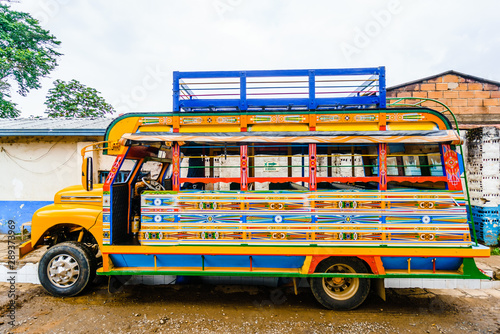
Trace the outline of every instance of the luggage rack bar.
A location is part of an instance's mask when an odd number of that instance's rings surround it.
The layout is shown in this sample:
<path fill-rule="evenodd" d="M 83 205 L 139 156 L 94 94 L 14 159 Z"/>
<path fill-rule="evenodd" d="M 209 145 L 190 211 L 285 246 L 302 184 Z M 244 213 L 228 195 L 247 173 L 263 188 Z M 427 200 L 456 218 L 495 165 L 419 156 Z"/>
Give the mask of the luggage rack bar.
<path fill-rule="evenodd" d="M 174 71 L 173 76 L 173 112 L 219 112 L 242 111 L 294 111 L 386 108 L 385 66 L 372 68 L 340 69 L 286 70 L 219 71 L 185 72 Z"/>

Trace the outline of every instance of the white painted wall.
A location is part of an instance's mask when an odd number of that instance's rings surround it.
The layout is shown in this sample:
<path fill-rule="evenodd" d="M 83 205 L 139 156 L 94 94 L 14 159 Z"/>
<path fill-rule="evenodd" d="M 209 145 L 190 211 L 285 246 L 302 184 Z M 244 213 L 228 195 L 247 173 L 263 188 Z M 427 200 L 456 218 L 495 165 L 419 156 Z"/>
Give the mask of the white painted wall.
<path fill-rule="evenodd" d="M 80 152 L 82 147 L 91 143 L 84 138 L 64 137 L 14 137 L 14 138 L 0 138 L 0 201 L 26 200 L 31 201 L 49 201 L 53 200 L 55 193 L 64 187 L 81 183 L 81 166 L 82 160 Z M 96 153 L 93 157 L 95 164 L 94 169 L 96 174 L 99 169 L 109 169 L 114 159 L 100 159 L 100 154 Z"/>

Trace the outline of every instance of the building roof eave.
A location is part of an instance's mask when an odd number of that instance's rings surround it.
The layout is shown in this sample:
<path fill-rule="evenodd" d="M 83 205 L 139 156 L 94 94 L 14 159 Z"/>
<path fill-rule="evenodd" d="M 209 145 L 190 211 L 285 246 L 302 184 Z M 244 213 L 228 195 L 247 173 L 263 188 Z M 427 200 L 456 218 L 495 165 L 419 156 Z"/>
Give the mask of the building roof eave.
<path fill-rule="evenodd" d="M 0 137 L 26 136 L 68 136 L 72 137 L 79 136 L 104 136 L 106 131 L 105 129 L 0 129 Z"/>
<path fill-rule="evenodd" d="M 407 86 L 416 84 L 442 76 L 449 75 L 455 75 L 481 82 L 482 82 L 498 86 L 500 86 L 500 82 L 498 82 L 467 74 L 452 70 L 450 70 L 441 73 L 426 77 L 408 82 L 393 86 L 387 88 L 387 91 L 398 89 Z"/>

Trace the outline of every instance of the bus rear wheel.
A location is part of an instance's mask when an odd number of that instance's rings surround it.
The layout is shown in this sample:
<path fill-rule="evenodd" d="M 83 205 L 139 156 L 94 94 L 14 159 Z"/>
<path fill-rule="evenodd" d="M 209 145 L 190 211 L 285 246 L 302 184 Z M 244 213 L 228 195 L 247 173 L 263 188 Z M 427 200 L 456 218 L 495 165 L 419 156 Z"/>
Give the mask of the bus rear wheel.
<path fill-rule="evenodd" d="M 348 277 L 322 277 L 320 278 L 311 278 L 310 283 L 311 289 L 316 299 L 325 307 L 329 309 L 342 310 L 351 310 L 360 306 L 366 299 L 370 290 L 370 278 Z M 315 271 L 318 273 L 342 273 L 344 274 L 367 273 L 368 271 L 364 263 L 359 258 L 343 257 L 330 257 L 319 263 Z"/>
<path fill-rule="evenodd" d="M 40 261 L 38 271 L 39 280 L 44 288 L 50 293 L 55 296 L 74 296 L 83 291 L 94 278 L 96 273 L 97 265 L 95 256 L 89 248 L 81 243 L 70 241 L 58 244 L 50 248 L 43 256 Z"/>

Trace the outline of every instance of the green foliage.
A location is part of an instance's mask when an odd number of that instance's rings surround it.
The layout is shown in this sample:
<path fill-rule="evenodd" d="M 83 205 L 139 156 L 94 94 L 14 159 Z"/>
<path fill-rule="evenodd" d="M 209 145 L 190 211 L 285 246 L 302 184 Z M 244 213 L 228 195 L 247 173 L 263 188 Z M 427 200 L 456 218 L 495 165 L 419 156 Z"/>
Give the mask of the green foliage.
<path fill-rule="evenodd" d="M 10 118 L 17 117 L 20 115 L 20 111 L 16 108 L 16 104 L 12 102 L 7 100 L 6 97 L 10 97 L 8 95 L 1 92 L 1 89 L 0 92 L 0 118 Z"/>
<path fill-rule="evenodd" d="M 43 29 L 39 26 L 39 22 L 27 13 L 13 11 L 6 5 L 0 5 L 0 109 L 0 117 L 17 117 L 20 113 L 15 107 L 14 103 L 8 101 L 5 97 L 10 97 L 9 92 L 11 87 L 8 80 L 13 80 L 17 83 L 18 93 L 24 96 L 28 93 L 30 89 L 36 89 L 40 88 L 40 79 L 50 73 L 57 65 L 57 58 L 61 54 L 54 50 L 60 43 L 49 31 Z"/>
<path fill-rule="evenodd" d="M 500 255 L 500 248 L 496 247 L 498 248 L 492 248 L 490 253 L 492 256 L 495 255 Z"/>
<path fill-rule="evenodd" d="M 107 114 L 111 114 L 115 111 L 111 105 L 105 102 L 104 98 L 99 96 L 100 92 L 93 88 L 87 87 L 76 80 L 72 80 L 68 82 L 57 80 L 54 83 L 54 87 L 49 90 L 45 103 L 47 110 L 48 117 L 103 117 Z"/>

